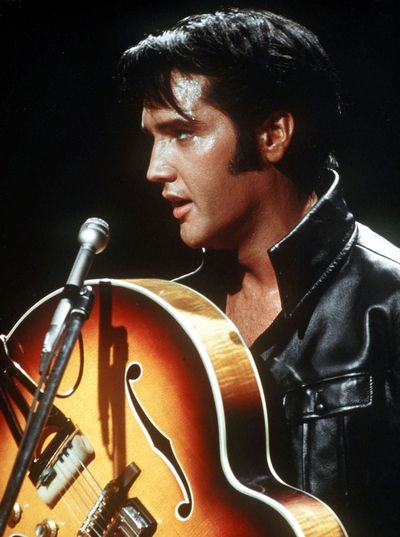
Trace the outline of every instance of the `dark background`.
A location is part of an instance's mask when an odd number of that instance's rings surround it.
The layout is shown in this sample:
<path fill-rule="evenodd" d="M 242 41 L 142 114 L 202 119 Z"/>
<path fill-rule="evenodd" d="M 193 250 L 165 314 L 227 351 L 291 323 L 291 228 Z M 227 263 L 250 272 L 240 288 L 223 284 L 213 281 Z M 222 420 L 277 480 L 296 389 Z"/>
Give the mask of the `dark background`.
<path fill-rule="evenodd" d="M 344 189 L 350 206 L 359 219 L 398 244 L 400 239 L 398 172 L 399 168 L 398 133 L 399 111 L 397 78 L 399 48 L 395 33 L 396 18 L 394 2 L 372 0 L 361 2 L 280 1 L 248 2 L 203 1 L 169 2 L 108 2 L 108 6 L 54 2 L 52 8 L 38 2 L 29 3 L 22 0 L 0 1 L 0 42 L 3 61 L 0 80 L 2 140 L 0 253 L 1 257 L 0 330 L 7 331 L 29 306 L 65 282 L 78 249 L 77 235 L 81 224 L 90 216 L 101 216 L 110 223 L 112 238 L 108 249 L 96 259 L 90 276 L 126 277 L 147 276 L 171 277 L 189 269 L 197 263 L 197 255 L 180 244 L 176 226 L 158 194 L 144 179 L 148 151 L 139 133 L 137 112 L 119 102 L 116 68 L 122 52 L 147 34 L 170 25 L 183 16 L 224 6 L 263 7 L 296 19 L 316 32 L 341 75 L 347 112 L 346 129 L 339 151 Z"/>

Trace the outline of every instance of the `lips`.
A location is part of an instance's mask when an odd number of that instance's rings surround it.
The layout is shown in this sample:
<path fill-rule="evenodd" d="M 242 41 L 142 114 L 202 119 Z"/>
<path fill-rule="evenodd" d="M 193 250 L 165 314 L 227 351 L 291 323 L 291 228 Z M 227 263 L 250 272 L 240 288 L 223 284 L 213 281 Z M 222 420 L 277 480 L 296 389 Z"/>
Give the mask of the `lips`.
<path fill-rule="evenodd" d="M 189 198 L 185 198 L 185 197 L 166 192 L 163 192 L 163 197 L 172 204 L 173 212 L 173 216 L 177 219 L 181 220 L 190 210 L 194 202 Z"/>
<path fill-rule="evenodd" d="M 173 215 L 175 218 L 180 220 L 183 219 L 190 210 L 193 204 L 194 203 L 190 200 L 182 200 L 178 203 L 173 205 Z"/>

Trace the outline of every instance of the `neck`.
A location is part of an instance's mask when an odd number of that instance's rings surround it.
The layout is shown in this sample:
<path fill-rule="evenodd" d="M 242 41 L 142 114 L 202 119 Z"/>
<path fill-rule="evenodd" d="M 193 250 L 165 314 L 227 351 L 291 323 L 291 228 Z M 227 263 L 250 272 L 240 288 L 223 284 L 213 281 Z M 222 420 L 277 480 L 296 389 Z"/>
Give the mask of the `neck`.
<path fill-rule="evenodd" d="M 308 196 L 299 192 L 288 178 L 276 172 L 269 184 L 260 197 L 260 202 L 256 208 L 241 226 L 241 233 L 235 249 L 237 264 L 237 280 L 226 298 L 226 313 L 237 326 L 248 345 L 252 344 L 255 340 L 274 320 L 281 310 L 281 303 L 276 276 L 267 252 L 269 248 L 283 238 L 303 217 L 309 210 L 316 200 L 316 195 Z"/>
<path fill-rule="evenodd" d="M 269 197 L 269 203 L 260 209 L 248 223 L 237 248 L 237 260 L 239 272 L 242 276 L 243 284 L 247 281 L 262 287 L 276 283 L 275 274 L 267 253 L 268 249 L 282 239 L 289 231 L 295 227 L 318 199 L 315 194 L 308 195 L 298 192 L 288 178 L 282 175 L 279 179 L 278 187 L 274 186 L 273 195 Z"/>

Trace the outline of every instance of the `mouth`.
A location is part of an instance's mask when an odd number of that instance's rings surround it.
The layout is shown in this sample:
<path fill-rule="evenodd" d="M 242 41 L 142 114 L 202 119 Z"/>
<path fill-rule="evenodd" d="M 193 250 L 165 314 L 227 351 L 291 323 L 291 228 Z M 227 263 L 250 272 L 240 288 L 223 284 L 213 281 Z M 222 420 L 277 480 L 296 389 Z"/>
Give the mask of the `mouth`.
<path fill-rule="evenodd" d="M 180 207 L 192 201 L 189 199 L 178 199 L 176 200 L 171 200 L 170 202 L 173 207 L 173 208 L 178 207 Z"/>
<path fill-rule="evenodd" d="M 189 198 L 184 198 L 167 192 L 163 192 L 163 197 L 171 204 L 172 208 L 173 215 L 177 220 L 182 220 L 190 210 L 194 202 Z"/>
<path fill-rule="evenodd" d="M 173 215 L 176 219 L 181 220 L 185 217 L 190 210 L 193 204 L 193 201 L 189 199 L 179 199 L 181 200 L 176 200 L 172 201 L 173 213 Z"/>

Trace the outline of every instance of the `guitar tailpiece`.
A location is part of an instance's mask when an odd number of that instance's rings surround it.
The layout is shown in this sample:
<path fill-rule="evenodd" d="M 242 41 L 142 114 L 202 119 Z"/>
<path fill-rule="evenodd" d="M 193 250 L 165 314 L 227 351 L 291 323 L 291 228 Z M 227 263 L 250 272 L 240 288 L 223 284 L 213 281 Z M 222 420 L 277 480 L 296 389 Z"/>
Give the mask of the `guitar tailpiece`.
<path fill-rule="evenodd" d="M 120 535 L 121 530 L 123 535 L 135 537 L 150 537 L 155 533 L 157 525 L 155 520 L 137 498 L 128 500 L 126 505 L 122 508 L 115 522 L 107 532 L 104 537 L 112 537 L 115 535 Z"/>

